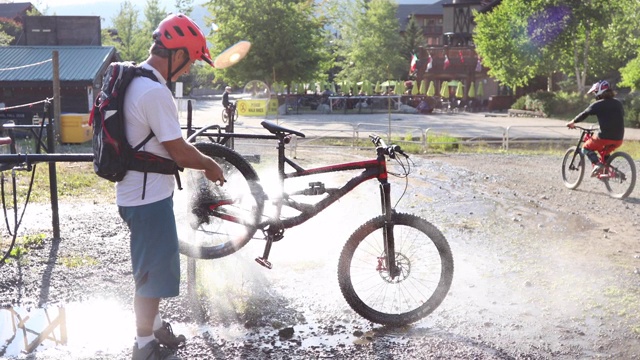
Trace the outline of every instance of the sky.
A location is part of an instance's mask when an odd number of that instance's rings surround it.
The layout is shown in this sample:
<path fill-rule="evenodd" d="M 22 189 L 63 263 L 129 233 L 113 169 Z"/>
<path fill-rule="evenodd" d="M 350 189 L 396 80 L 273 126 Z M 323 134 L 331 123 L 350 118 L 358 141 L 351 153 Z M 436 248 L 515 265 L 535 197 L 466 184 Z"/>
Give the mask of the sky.
<path fill-rule="evenodd" d="M 122 1 L 116 0 L 30 0 L 41 11 L 48 7 L 47 15 L 98 15 L 104 18 L 107 23 L 111 23 L 111 18 L 115 16 L 120 7 Z M 423 4 L 432 3 L 438 0 L 395 0 L 400 4 Z M 159 0 L 161 6 L 170 11 L 174 8 L 175 0 Z M 147 1 L 148 0 L 130 0 L 135 7 L 142 11 Z M 194 3 L 196 5 L 204 3 L 204 0 L 195 0 Z"/>

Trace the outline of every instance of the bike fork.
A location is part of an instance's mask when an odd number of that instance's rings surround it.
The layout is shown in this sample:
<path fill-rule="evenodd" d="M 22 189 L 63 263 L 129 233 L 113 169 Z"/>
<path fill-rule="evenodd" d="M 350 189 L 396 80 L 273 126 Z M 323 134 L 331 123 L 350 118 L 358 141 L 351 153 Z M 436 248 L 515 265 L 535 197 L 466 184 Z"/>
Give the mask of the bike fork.
<path fill-rule="evenodd" d="M 400 270 L 397 265 L 396 262 L 395 241 L 393 232 L 394 224 L 392 220 L 393 209 L 391 207 L 390 200 L 390 184 L 385 182 L 380 184 L 382 209 L 385 220 L 383 230 L 383 238 L 386 263 L 390 278 L 394 278 L 400 274 Z"/>

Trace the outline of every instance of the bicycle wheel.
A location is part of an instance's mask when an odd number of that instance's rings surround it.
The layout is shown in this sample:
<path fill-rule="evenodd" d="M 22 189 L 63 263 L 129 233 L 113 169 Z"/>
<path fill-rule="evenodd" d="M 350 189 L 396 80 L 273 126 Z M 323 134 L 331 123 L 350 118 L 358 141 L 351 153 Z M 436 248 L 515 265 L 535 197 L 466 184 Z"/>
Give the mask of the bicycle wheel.
<path fill-rule="evenodd" d="M 226 109 L 223 109 L 222 112 L 222 119 L 223 123 L 227 123 L 228 121 L 228 114 Z"/>
<path fill-rule="evenodd" d="M 203 259 L 213 259 L 222 257 L 233 253 L 244 246 L 254 235 L 261 217 L 265 198 L 256 172 L 242 156 L 227 147 L 212 143 L 198 143 L 194 145 L 204 154 L 210 157 L 220 165 L 223 170 L 226 181 L 224 186 L 218 186 L 207 179 L 201 171 L 189 170 L 187 176 L 187 188 L 190 192 L 190 199 L 188 207 L 190 224 L 193 231 L 188 238 L 179 238 L 180 253 L 191 257 Z"/>
<path fill-rule="evenodd" d="M 354 311 L 369 321 L 386 325 L 405 325 L 416 321 L 428 315 L 438 307 L 446 296 L 451 286 L 454 266 L 451 250 L 445 238 L 439 230 L 427 221 L 415 215 L 394 213 L 392 219 L 397 264 L 400 268 L 400 275 L 395 278 L 390 278 L 388 271 L 384 269 L 385 247 L 383 242 L 384 216 L 373 218 L 356 230 L 347 241 L 340 255 L 338 270 L 339 286 L 346 301 Z"/>
<path fill-rule="evenodd" d="M 232 119 L 234 122 L 237 121 L 238 117 L 238 113 L 237 108 L 236 109 L 235 107 L 232 115 Z"/>
<path fill-rule="evenodd" d="M 636 171 L 635 164 L 631 156 L 623 152 L 616 152 L 610 156 L 606 163 L 605 170 L 599 177 L 605 184 L 610 196 L 614 198 L 623 199 L 629 196 L 635 187 L 636 179 Z"/>
<path fill-rule="evenodd" d="M 583 153 L 578 151 L 578 153 L 574 156 L 578 147 L 574 146 L 566 150 L 562 164 L 562 177 L 565 186 L 570 189 L 576 189 L 581 183 L 584 177 L 585 167 L 585 158 Z"/>

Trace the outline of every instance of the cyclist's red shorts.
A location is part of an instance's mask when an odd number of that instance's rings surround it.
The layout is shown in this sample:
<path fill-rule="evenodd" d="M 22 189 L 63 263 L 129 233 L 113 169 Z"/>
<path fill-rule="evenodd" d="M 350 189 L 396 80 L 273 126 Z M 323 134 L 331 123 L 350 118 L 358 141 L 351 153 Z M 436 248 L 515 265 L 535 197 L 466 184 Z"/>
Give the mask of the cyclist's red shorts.
<path fill-rule="evenodd" d="M 584 144 L 584 148 L 588 150 L 596 151 L 605 150 L 605 155 L 611 154 L 614 150 L 621 146 L 624 140 L 613 140 L 597 138 L 591 138 Z"/>

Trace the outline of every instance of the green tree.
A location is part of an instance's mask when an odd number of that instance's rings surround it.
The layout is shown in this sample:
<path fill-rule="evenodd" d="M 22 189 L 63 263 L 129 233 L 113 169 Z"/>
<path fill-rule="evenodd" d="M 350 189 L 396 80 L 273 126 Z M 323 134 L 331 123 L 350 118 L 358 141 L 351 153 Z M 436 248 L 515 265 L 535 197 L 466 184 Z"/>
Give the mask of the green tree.
<path fill-rule="evenodd" d="M 403 40 L 402 42 L 403 46 L 402 51 L 402 55 L 406 57 L 407 64 L 409 63 L 412 55 L 415 54 L 419 55 L 419 48 L 427 46 L 424 36 L 424 32 L 422 28 L 415 19 L 416 18 L 412 15 L 409 20 L 405 29 Z"/>
<path fill-rule="evenodd" d="M 114 44 L 122 59 L 131 61 L 140 62 L 146 59 L 148 55 L 148 51 L 151 41 L 151 33 L 142 33 L 142 28 L 139 24 L 138 20 L 139 16 L 139 12 L 129 0 L 127 0 L 120 4 L 120 9 L 118 13 L 112 20 L 115 29 L 117 33 L 117 37 L 112 36 L 103 42 L 105 45 Z"/>
<path fill-rule="evenodd" d="M 290 84 L 292 82 L 308 82 L 316 80 L 327 67 L 329 62 L 328 52 L 325 43 L 324 18 L 316 15 L 317 6 L 314 1 L 298 0 L 238 0 L 234 1 L 212 0 L 207 5 L 213 20 L 220 28 L 210 39 L 213 44 L 212 53 L 214 57 L 230 46 L 241 40 L 249 40 L 252 44 L 251 50 L 246 58 L 234 66 L 224 69 L 217 69 L 216 74 L 220 79 L 233 84 L 242 85 L 252 80 L 261 80 L 268 84 L 275 82 Z"/>
<path fill-rule="evenodd" d="M 182 13 L 189 16 L 192 13 L 193 9 L 193 0 L 176 0 L 175 3 L 175 7 L 177 12 Z"/>
<path fill-rule="evenodd" d="M 629 31 L 633 27 L 614 25 L 624 21 L 632 8 L 637 13 L 637 0 L 621 0 L 614 2 L 586 0 L 506 0 L 489 13 L 475 14 L 476 27 L 474 37 L 478 52 L 482 56 L 484 64 L 490 68 L 490 75 L 510 86 L 525 86 L 533 77 L 541 75 L 548 76 L 556 70 L 574 77 L 577 89 L 581 93 L 586 87 L 587 79 L 608 76 L 630 58 L 632 36 L 622 36 L 625 31 Z"/>
<path fill-rule="evenodd" d="M 488 74 L 502 83 L 513 88 L 526 85 L 533 78 L 537 75 L 540 58 L 538 50 L 532 44 L 527 33 L 527 17 L 533 13 L 533 7 L 520 0 L 505 0 L 490 12 L 486 13 L 474 13 L 474 19 L 476 26 L 474 32 L 474 41 L 477 53 L 481 56 L 484 66 L 489 68 Z"/>
<path fill-rule="evenodd" d="M 635 1 L 626 1 L 621 4 L 621 21 L 610 24 L 609 28 L 610 32 L 606 42 L 608 48 L 622 49 L 623 53 L 631 54 L 631 59 L 619 69 L 622 79 L 618 86 L 631 88 L 633 90 L 640 90 L 640 17 L 637 16 L 640 12 L 640 4 Z"/>
<path fill-rule="evenodd" d="M 338 27 L 340 35 L 338 42 L 338 55 L 341 60 L 337 63 L 343 68 L 337 76 L 338 80 L 353 82 L 367 80 L 374 82 L 380 80 L 406 77 L 409 61 L 409 57 L 402 53 L 402 39 L 399 33 L 399 24 L 396 17 L 397 4 L 389 0 L 355 0 L 349 6 L 348 10 L 342 13 L 346 16 L 339 20 Z"/>
<path fill-rule="evenodd" d="M 6 19 L 0 19 L 0 46 L 4 46 L 13 45 L 17 34 L 21 33 L 21 26 L 17 23 L 12 20 Z"/>
<path fill-rule="evenodd" d="M 159 0 L 147 0 L 147 2 L 143 12 L 145 17 L 143 23 L 142 30 L 141 28 L 142 34 L 147 34 L 148 38 L 151 39 L 151 35 L 158 26 L 161 21 L 167 16 L 167 12 L 165 8 L 160 6 Z"/>

